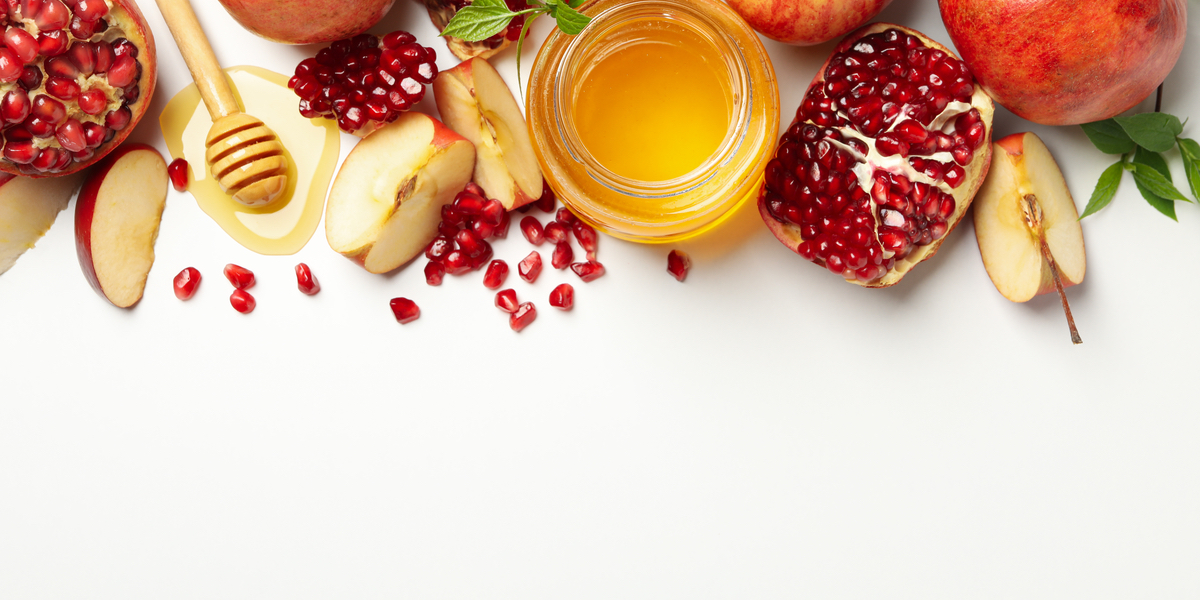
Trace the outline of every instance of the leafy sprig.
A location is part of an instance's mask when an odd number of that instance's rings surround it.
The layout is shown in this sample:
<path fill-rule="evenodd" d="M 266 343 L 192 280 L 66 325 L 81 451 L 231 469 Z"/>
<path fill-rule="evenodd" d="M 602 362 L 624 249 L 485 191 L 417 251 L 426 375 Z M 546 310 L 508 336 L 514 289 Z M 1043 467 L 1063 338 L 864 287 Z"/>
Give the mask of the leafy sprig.
<path fill-rule="evenodd" d="M 1123 117 L 1118 117 L 1082 125 L 1085 134 L 1102 153 L 1120 155 L 1120 160 L 1106 168 L 1102 174 L 1080 219 L 1095 213 L 1107 206 L 1114 198 L 1124 172 L 1130 172 L 1139 191 L 1149 204 L 1165 215 L 1176 221 L 1175 201 L 1194 202 L 1175 187 L 1163 153 L 1178 147 L 1182 157 L 1190 191 L 1194 198 L 1200 199 L 1200 144 L 1193 140 L 1181 137 L 1183 124 L 1178 117 L 1160 111 Z"/>
<path fill-rule="evenodd" d="M 585 0 L 528 0 L 529 8 L 518 11 L 511 11 L 503 0 L 472 0 L 471 4 L 459 9 L 439 35 L 454 37 L 470 42 L 483 41 L 507 29 L 512 20 L 520 15 L 526 17 L 517 41 L 517 66 L 519 86 L 523 90 L 520 80 L 520 57 L 524 39 L 533 20 L 544 13 L 556 21 L 558 29 L 567 35 L 577 35 L 590 23 L 590 18 L 576 10 Z"/>

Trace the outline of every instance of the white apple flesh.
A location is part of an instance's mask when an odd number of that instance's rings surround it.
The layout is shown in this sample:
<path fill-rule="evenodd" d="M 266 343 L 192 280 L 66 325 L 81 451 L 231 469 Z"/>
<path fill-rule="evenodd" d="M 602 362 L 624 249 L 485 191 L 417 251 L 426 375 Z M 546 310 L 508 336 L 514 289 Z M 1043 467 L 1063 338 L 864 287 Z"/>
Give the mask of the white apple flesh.
<path fill-rule="evenodd" d="M 347 156 L 331 188 L 326 211 L 326 235 L 331 248 L 362 266 L 371 273 L 387 273 L 414 259 L 437 234 L 437 226 L 441 219 L 441 206 L 452 203 L 455 196 L 470 180 L 475 164 L 475 149 L 471 143 L 435 119 L 421 113 L 409 112 L 361 140 Z"/>
<path fill-rule="evenodd" d="M 66 208 L 82 177 L 78 175 L 37 179 L 16 176 L 0 173 L 0 275 L 10 269 L 24 252 L 32 247 L 48 230 L 55 220 L 59 212 Z"/>
<path fill-rule="evenodd" d="M 168 182 L 167 165 L 156 149 L 142 144 L 127 144 L 117 149 L 90 174 L 79 195 L 75 215 L 75 231 L 78 257 L 85 276 L 96 291 L 114 305 L 123 308 L 131 307 L 141 299 L 147 277 L 154 260 L 154 247 L 166 199 Z"/>
<path fill-rule="evenodd" d="M 499 200 L 508 211 L 537 200 L 542 194 L 543 179 L 524 117 L 509 87 L 491 65 L 483 58 L 473 58 L 439 74 L 432 85 L 438 110 L 446 125 L 473 143 L 477 151 L 474 181 L 483 188 L 489 197 Z"/>
<path fill-rule="evenodd" d="M 1004 138 L 995 143 L 991 168 L 974 202 L 974 221 L 977 240 L 985 267 L 997 290 L 1006 298 L 1014 302 L 1025 302 L 1038 295 L 1055 290 L 1059 293 L 1074 343 L 1081 342 L 1064 292 L 1065 288 L 1082 282 L 1086 271 L 1085 249 L 1076 206 L 1057 163 L 1043 142 L 1034 133 L 1017 133 Z"/>

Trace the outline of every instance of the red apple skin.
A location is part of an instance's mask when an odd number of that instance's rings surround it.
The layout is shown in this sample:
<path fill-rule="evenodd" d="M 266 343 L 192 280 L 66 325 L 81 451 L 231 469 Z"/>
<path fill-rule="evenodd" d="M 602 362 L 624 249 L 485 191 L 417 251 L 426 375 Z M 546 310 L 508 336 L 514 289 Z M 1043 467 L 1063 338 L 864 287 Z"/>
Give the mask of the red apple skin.
<path fill-rule="evenodd" d="M 815 45 L 842 36 L 855 29 L 876 15 L 889 4 L 892 0 L 728 0 L 728 4 L 759 33 L 779 42 L 802 46 Z"/>
<path fill-rule="evenodd" d="M 1124 112 L 1146 98 L 1164 80 L 1180 56 L 1186 35 L 1186 0 L 939 0 L 941 15 L 953 43 L 982 86 L 999 103 L 1026 120 L 1048 125 L 1070 125 L 1102 120 Z"/>
<path fill-rule="evenodd" d="M 348 38 L 365 31 L 383 18 L 393 5 L 394 0 L 219 0 L 234 19 L 247 30 L 269 40 L 287 44 L 308 44 L 325 43 Z"/>

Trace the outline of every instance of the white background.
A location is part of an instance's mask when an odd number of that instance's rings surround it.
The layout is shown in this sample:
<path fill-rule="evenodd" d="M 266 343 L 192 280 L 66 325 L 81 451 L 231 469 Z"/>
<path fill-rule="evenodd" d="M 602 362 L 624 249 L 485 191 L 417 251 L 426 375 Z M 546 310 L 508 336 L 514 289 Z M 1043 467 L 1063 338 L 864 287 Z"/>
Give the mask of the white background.
<path fill-rule="evenodd" d="M 519 335 L 511 331 L 475 272 L 432 289 L 423 282 L 423 259 L 389 277 L 368 274 L 328 249 L 322 231 L 295 257 L 259 257 L 228 239 L 187 194 L 170 193 L 145 297 L 134 310 L 117 310 L 93 294 L 76 263 L 70 208 L 43 240 L 0 279 L 0 599 L 543 598 L 1193 598 L 1200 595 L 1200 413 L 1196 392 L 1199 207 L 1180 203 L 1178 224 L 1148 207 L 1127 178 L 1112 206 L 1083 222 L 1089 259 L 1086 281 L 1068 292 L 1085 344 L 1073 348 L 1055 296 L 1015 305 L 997 294 L 983 268 L 968 218 L 936 256 L 890 290 L 861 290 L 804 261 L 773 239 L 749 205 L 719 231 L 682 244 L 696 264 L 684 285 L 665 273 L 667 248 L 601 239 L 599 256 L 609 274 L 590 285 L 549 267 L 532 287 L 511 274 L 508 283 L 540 309 L 538 320 Z M 318 48 L 278 46 L 247 34 L 212 0 L 195 5 L 223 65 L 254 64 L 286 73 Z M 1110 158 L 1094 150 L 1078 127 L 1036 127 L 999 109 L 994 132 L 1037 131 L 1059 159 L 1080 209 Z M 189 77 L 153 2 L 142 3 L 158 40 L 160 79 L 154 104 L 133 137 L 165 149 L 155 116 Z M 1200 40 L 1193 24 L 1181 59 L 1166 83 L 1163 110 L 1191 119 L 1184 134 L 1200 139 Z M 780 80 L 784 127 L 832 44 L 801 48 L 766 42 Z M 375 33 L 404 27 L 437 49 L 443 70 L 456 64 L 418 4 L 400 0 Z M 934 2 L 898 0 L 878 18 L 915 27 L 949 45 Z M 258 310 L 246 317 L 231 310 L 221 267 L 230 261 L 256 271 Z M 170 279 L 187 265 L 201 269 L 205 280 L 190 303 L 174 299 Z M 387 301 L 396 295 L 414 298 L 422 308 L 421 320 L 401 327 L 392 319 Z M 310 264 L 325 289 L 311 299 L 296 290 L 292 267 L 298 260 Z M 548 291 L 563 280 L 576 285 L 577 307 L 566 315 L 547 306 Z M 530 249 L 515 227 L 496 253 L 513 267 Z M 493 61 L 515 87 L 515 53 L 511 48 Z M 521 62 L 527 69 L 550 24 L 540 22 Z M 1179 155 L 1167 156 L 1182 183 Z"/>

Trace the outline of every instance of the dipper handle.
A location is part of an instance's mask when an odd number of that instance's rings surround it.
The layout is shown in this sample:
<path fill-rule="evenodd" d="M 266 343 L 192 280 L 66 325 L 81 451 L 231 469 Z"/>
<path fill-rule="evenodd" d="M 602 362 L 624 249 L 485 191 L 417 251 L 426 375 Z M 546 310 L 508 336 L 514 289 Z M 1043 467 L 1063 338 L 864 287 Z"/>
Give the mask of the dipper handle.
<path fill-rule="evenodd" d="M 161 12 L 173 36 L 213 121 L 237 112 L 241 112 L 241 108 L 229 87 L 224 74 L 204 33 L 189 0 L 156 0 Z"/>

